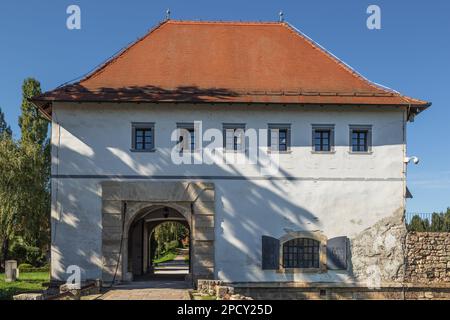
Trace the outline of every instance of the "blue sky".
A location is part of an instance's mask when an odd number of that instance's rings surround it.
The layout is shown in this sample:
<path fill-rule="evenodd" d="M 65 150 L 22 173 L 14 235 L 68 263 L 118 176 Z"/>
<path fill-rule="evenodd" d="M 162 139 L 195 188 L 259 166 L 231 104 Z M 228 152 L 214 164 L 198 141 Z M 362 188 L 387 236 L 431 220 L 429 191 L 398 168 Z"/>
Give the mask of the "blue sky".
<path fill-rule="evenodd" d="M 174 19 L 277 21 L 279 11 L 284 10 L 286 20 L 336 55 L 371 80 L 395 89 L 407 95 L 433 102 L 433 106 L 418 117 L 408 128 L 408 155 L 416 155 L 422 160 L 418 166 L 409 165 L 408 184 L 415 198 L 408 201 L 408 211 L 413 212 L 441 211 L 450 205 L 450 133 L 448 129 L 450 117 L 450 80 L 450 1 L 364 0 L 320 0 L 310 1 L 288 0 L 229 0 L 225 1 L 197 0 L 158 1 L 138 0 L 121 1 L 117 0 L 56 0 L 25 1 L 21 0 L 2 0 L 0 5 L 0 105 L 17 138 L 18 133 L 17 120 L 20 111 L 21 85 L 24 78 L 31 76 L 39 79 L 45 91 L 83 75 L 125 46 L 144 34 L 149 29 L 163 19 L 166 8 L 170 8 Z M 82 30 L 68 30 L 66 26 L 66 8 L 72 4 L 80 5 L 82 13 Z M 367 7 L 373 3 L 381 7 L 382 30 L 370 30 L 366 27 Z"/>

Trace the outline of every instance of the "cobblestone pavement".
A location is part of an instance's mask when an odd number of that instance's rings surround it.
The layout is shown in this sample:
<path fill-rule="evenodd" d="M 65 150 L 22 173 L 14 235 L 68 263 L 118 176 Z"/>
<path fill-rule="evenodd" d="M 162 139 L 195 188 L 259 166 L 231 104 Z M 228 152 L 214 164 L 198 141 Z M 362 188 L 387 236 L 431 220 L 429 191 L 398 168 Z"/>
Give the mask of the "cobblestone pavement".
<path fill-rule="evenodd" d="M 183 281 L 144 281 L 142 282 L 134 282 L 129 284 L 117 285 L 97 299 L 101 300 L 188 300 L 190 299 L 188 291 L 191 288 L 187 282 Z"/>

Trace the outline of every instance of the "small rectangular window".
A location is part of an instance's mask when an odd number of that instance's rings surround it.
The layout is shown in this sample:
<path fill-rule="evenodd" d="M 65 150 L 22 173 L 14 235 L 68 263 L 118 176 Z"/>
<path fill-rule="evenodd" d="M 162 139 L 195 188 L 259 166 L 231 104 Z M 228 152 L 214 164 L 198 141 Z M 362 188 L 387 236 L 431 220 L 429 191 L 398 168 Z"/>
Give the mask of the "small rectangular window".
<path fill-rule="evenodd" d="M 313 152 L 334 152 L 334 125 L 313 125 L 312 135 L 313 141 L 312 139 Z"/>
<path fill-rule="evenodd" d="M 245 151 L 245 124 L 223 124 L 224 142 L 224 147 L 225 151 L 241 152 Z"/>
<path fill-rule="evenodd" d="M 279 137 L 278 150 L 281 151 L 287 151 L 287 129 L 280 129 L 279 132 Z"/>
<path fill-rule="evenodd" d="M 155 146 L 154 145 L 154 123 L 132 123 L 132 151 L 138 151 L 143 152 L 154 151 Z"/>
<path fill-rule="evenodd" d="M 179 131 L 179 135 L 178 144 L 180 152 L 187 151 L 191 152 L 195 152 L 196 148 L 196 139 L 194 123 L 177 123 L 177 128 Z"/>
<path fill-rule="evenodd" d="M 371 152 L 372 144 L 372 131 L 371 126 L 355 126 L 351 125 L 350 128 L 350 148 L 351 152 L 356 153 L 366 153 Z"/>
<path fill-rule="evenodd" d="M 271 152 L 286 152 L 290 151 L 291 147 L 291 131 L 290 124 L 269 124 L 268 137 L 268 147 Z"/>

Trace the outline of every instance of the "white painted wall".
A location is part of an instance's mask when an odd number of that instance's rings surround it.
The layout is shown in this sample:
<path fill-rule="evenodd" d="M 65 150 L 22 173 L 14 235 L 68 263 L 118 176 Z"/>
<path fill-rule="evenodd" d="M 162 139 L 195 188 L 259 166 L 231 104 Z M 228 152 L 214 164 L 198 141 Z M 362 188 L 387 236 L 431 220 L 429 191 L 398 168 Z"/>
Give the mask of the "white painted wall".
<path fill-rule="evenodd" d="M 203 129 L 212 128 L 222 129 L 222 123 L 246 123 L 247 128 L 266 129 L 268 123 L 290 123 L 292 132 L 292 153 L 280 155 L 281 170 L 277 177 L 295 177 L 297 180 L 237 180 L 213 179 L 216 189 L 216 272 L 218 278 L 228 281 L 289 281 L 296 280 L 319 281 L 336 281 L 346 277 L 342 273 L 330 272 L 323 274 L 284 274 L 261 270 L 261 235 L 280 237 L 287 231 L 320 230 L 329 238 L 344 235 L 351 237 L 404 206 L 404 147 L 403 139 L 404 111 L 396 109 L 358 107 L 295 107 L 243 105 L 199 105 L 69 104 L 60 103 L 53 106 L 54 117 L 52 129 L 53 159 L 52 173 L 62 175 L 138 175 L 239 176 L 254 177 L 260 175 L 256 167 L 247 165 L 174 165 L 169 155 L 174 144 L 169 138 L 177 123 L 203 120 Z M 82 267 L 84 278 L 101 278 L 101 178 L 87 178 L 53 179 L 52 224 L 52 271 L 54 279 L 62 279 L 68 265 L 75 264 Z M 131 153 L 131 122 L 155 122 L 156 153 Z M 312 154 L 312 124 L 335 124 L 335 154 Z M 349 154 L 349 128 L 351 124 L 372 125 L 373 154 Z"/>

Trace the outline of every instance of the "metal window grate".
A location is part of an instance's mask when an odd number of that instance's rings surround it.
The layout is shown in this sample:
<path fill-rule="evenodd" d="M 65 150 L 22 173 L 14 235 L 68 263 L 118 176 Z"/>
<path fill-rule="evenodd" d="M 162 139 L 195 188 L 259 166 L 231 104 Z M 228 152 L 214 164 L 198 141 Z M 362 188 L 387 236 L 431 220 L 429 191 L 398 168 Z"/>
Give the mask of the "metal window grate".
<path fill-rule="evenodd" d="M 315 240 L 306 238 L 298 238 L 288 241 L 283 244 L 283 268 L 319 268 L 320 257 L 319 254 L 319 250 L 320 242 Z"/>

